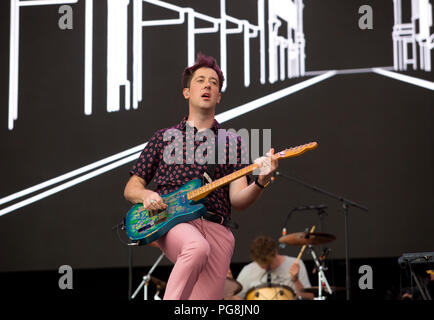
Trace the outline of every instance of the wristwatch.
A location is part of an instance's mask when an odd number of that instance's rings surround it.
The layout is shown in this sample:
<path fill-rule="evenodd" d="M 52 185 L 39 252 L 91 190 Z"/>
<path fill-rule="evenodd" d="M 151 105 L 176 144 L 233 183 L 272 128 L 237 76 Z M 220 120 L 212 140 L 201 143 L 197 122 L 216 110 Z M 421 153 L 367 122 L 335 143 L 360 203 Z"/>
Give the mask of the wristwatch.
<path fill-rule="evenodd" d="M 268 186 L 268 185 L 270 182 L 269 180 L 265 185 L 261 185 L 258 181 L 259 176 L 257 176 L 254 182 L 255 182 L 256 185 L 262 189 L 263 189 Z"/>

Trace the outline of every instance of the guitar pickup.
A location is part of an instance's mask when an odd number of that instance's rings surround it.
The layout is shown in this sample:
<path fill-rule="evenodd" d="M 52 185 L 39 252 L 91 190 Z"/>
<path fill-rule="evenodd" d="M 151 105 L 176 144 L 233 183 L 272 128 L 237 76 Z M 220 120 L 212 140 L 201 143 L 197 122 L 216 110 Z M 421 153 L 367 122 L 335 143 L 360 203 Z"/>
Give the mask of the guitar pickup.
<path fill-rule="evenodd" d="M 140 232 L 138 233 L 145 231 L 153 226 L 152 224 L 146 224 L 146 225 L 137 230 L 137 232 Z"/>
<path fill-rule="evenodd" d="M 154 224 L 157 224 L 167 221 L 168 217 L 166 216 L 163 217 L 158 220 L 154 222 L 156 223 Z"/>

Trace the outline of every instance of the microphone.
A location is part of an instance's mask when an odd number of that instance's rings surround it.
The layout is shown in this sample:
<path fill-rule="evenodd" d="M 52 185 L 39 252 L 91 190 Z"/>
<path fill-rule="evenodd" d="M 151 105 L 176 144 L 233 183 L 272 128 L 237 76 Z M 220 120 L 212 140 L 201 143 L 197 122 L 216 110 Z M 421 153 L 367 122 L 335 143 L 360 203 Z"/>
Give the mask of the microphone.
<path fill-rule="evenodd" d="M 328 208 L 328 206 L 322 204 L 320 205 L 316 205 L 302 206 L 294 208 L 294 210 L 298 211 L 309 210 L 320 210 Z"/>

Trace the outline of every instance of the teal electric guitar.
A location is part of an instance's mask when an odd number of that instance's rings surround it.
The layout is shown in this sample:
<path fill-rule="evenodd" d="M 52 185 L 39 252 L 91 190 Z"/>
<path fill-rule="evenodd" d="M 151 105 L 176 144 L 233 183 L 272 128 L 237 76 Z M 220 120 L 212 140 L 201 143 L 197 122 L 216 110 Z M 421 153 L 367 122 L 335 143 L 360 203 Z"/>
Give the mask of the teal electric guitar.
<path fill-rule="evenodd" d="M 258 165 L 254 163 L 208 184 L 201 186 L 201 179 L 195 179 L 188 182 L 173 192 L 165 195 L 161 195 L 163 202 L 168 206 L 164 211 L 153 213 L 144 208 L 142 203 L 135 204 L 128 212 L 125 219 L 125 226 L 127 235 L 131 240 L 136 241 L 140 244 L 148 244 L 158 239 L 167 233 L 171 228 L 180 223 L 190 221 L 199 218 L 207 212 L 206 208 L 202 203 L 206 196 L 214 190 L 250 173 L 257 169 Z M 309 150 L 315 149 L 317 145 L 316 141 L 311 143 L 287 149 L 273 155 L 274 159 L 278 160 L 298 156 Z"/>

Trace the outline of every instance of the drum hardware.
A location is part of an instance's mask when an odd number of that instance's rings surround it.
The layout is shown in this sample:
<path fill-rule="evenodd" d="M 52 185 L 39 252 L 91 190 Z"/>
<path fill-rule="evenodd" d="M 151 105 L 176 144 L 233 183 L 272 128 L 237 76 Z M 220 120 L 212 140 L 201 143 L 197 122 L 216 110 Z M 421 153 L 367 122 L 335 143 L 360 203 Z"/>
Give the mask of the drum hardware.
<path fill-rule="evenodd" d="M 151 282 L 153 282 L 159 291 L 160 290 L 165 290 L 165 288 L 167 284 L 166 282 L 159 279 L 155 277 L 151 276 L 150 278 Z"/>
<path fill-rule="evenodd" d="M 152 276 L 151 275 L 150 279 L 155 285 L 157 289 L 155 294 L 154 296 L 154 300 L 161 300 L 160 296 L 159 298 L 160 290 L 162 291 L 165 290 L 167 283 L 159 279 Z"/>
<path fill-rule="evenodd" d="M 142 281 L 134 293 L 131 297 L 131 300 L 135 298 L 142 287 L 144 287 L 144 300 L 148 300 L 148 289 L 149 281 L 154 277 L 151 277 L 151 275 L 154 270 L 166 254 L 162 253 L 161 254 L 149 271 L 148 274 L 147 274 L 144 276 Z"/>
<path fill-rule="evenodd" d="M 323 219 L 323 215 L 327 215 L 326 211 L 324 210 L 328 207 L 326 205 L 320 204 L 322 205 L 317 205 L 301 206 L 293 208 L 288 214 L 285 219 L 282 230 L 281 235 L 282 237 L 286 235 L 286 226 L 292 214 L 297 211 L 313 210 L 317 210 L 320 220 L 320 232 L 322 229 Z M 283 242 L 279 244 L 280 249 L 281 248 L 285 248 L 286 244 Z"/>
<path fill-rule="evenodd" d="M 321 264 L 319 261 L 312 245 L 324 244 L 335 240 L 337 238 L 335 236 L 330 234 L 324 233 L 315 233 L 315 226 L 313 226 L 309 232 L 302 232 L 292 233 L 288 235 L 282 236 L 279 240 L 280 243 L 285 243 L 291 245 L 303 245 L 297 258 L 296 263 L 300 259 L 306 246 L 308 247 L 311 254 L 316 265 L 316 269 L 318 273 L 318 296 L 313 299 L 316 300 L 325 300 L 325 296 L 323 296 L 323 291 L 327 290 L 327 293 L 332 294 L 333 292 L 323 271 L 328 269 L 327 268 L 324 263 L 324 259 L 322 259 Z"/>
<path fill-rule="evenodd" d="M 295 263 L 299 263 L 298 262 L 300 259 L 305 249 L 306 245 L 307 244 L 304 244 L 301 249 L 298 256 L 297 257 Z M 315 230 L 316 226 L 313 226 L 309 232 L 308 234 L 312 235 Z"/>
<path fill-rule="evenodd" d="M 320 264 L 316 255 L 315 251 L 312 246 L 309 243 L 308 247 L 311 254 L 317 267 L 318 273 L 318 293 L 317 297 L 314 298 L 314 300 L 325 300 L 326 296 L 323 296 L 323 290 L 330 294 L 334 292 L 330 286 L 326 277 L 323 270 L 327 270 L 327 267 L 325 267 L 324 262 Z M 325 288 L 322 287 L 325 286 Z"/>
<path fill-rule="evenodd" d="M 279 176 L 283 177 L 288 180 L 295 182 L 316 192 L 321 193 L 341 202 L 343 210 L 344 215 L 345 227 L 345 254 L 346 276 L 346 296 L 347 300 L 350 300 L 350 290 L 351 282 L 350 277 L 349 242 L 349 208 L 352 207 L 358 208 L 365 211 L 368 211 L 368 209 L 362 205 L 340 196 L 306 183 L 298 179 L 289 176 L 278 171 L 275 171 L 275 177 Z"/>
<path fill-rule="evenodd" d="M 320 260 L 321 264 L 323 264 L 325 259 L 326 259 L 327 255 L 333 250 L 329 248 L 325 248 L 322 253 L 320 257 L 319 258 L 319 262 Z M 316 274 L 318 270 L 317 271 L 317 267 L 314 267 L 312 271 L 313 274 Z"/>
<path fill-rule="evenodd" d="M 302 292 L 311 293 L 315 294 L 318 293 L 318 286 L 314 286 L 309 288 L 304 288 L 301 290 Z M 341 287 L 331 286 L 332 291 L 335 292 L 343 291 L 347 288 L 344 287 Z M 329 292 L 328 292 L 326 288 L 324 288 L 324 292 L 328 294 L 332 294 Z"/>

